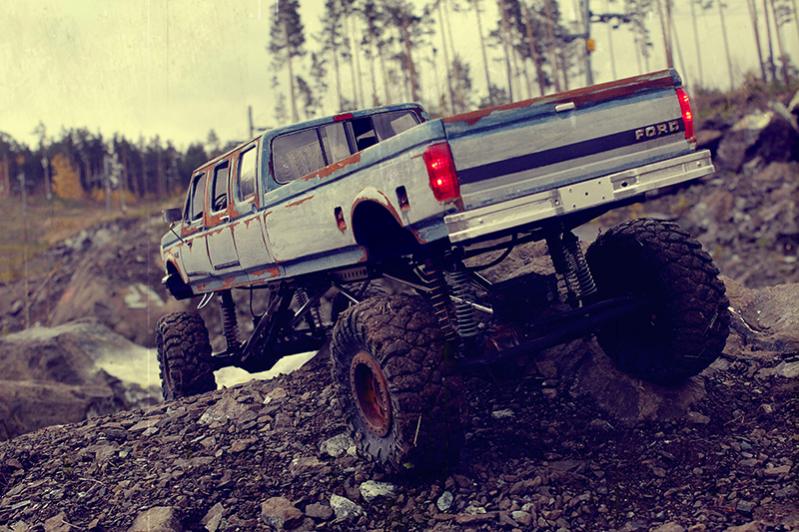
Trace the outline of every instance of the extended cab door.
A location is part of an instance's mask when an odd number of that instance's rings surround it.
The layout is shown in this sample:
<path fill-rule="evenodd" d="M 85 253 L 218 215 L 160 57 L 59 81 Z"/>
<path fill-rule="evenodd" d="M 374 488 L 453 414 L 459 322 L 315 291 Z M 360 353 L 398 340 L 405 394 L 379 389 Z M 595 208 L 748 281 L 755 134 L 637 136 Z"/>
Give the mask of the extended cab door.
<path fill-rule="evenodd" d="M 210 212 L 208 214 L 208 226 L 207 239 L 210 261 L 216 271 L 223 270 L 239 266 L 239 260 L 234 243 L 233 230 L 230 223 L 230 217 L 228 211 L 230 160 L 226 159 L 213 166 L 210 184 L 208 188 Z"/>
<path fill-rule="evenodd" d="M 207 181 L 207 170 L 202 170 L 193 176 L 184 215 L 184 223 L 180 233 L 184 241 L 180 245 L 180 254 L 184 270 L 189 278 L 195 278 L 209 275 L 213 271 L 209 258 L 204 229 L 205 193 Z"/>

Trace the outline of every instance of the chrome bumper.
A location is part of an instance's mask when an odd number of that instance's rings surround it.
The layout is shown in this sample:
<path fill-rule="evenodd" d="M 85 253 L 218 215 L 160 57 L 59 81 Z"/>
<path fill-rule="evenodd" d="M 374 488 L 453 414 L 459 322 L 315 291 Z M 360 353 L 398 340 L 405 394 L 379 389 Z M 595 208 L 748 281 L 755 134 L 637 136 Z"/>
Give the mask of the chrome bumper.
<path fill-rule="evenodd" d="M 461 242 L 542 220 L 614 202 L 657 189 L 705 176 L 715 172 L 709 150 L 701 151 L 577 183 L 479 208 L 445 216 L 444 220 L 451 242 Z"/>

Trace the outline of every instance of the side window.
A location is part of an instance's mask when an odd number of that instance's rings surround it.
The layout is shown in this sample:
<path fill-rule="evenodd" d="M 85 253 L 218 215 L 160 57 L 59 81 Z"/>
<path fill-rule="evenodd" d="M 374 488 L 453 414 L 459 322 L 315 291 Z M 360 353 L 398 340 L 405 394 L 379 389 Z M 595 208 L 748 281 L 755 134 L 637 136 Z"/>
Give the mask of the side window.
<path fill-rule="evenodd" d="M 272 155 L 274 178 L 280 183 L 286 183 L 313 172 L 326 165 L 316 128 L 312 128 L 276 137 L 272 142 Z"/>
<path fill-rule="evenodd" d="M 357 150 L 360 151 L 378 143 L 378 139 L 373 126 L 371 117 L 355 118 L 351 122 L 356 143 Z"/>
<path fill-rule="evenodd" d="M 257 148 L 254 146 L 241 154 L 238 166 L 237 191 L 237 199 L 241 201 L 246 199 L 255 194 L 257 166 Z"/>
<path fill-rule="evenodd" d="M 415 126 L 419 123 L 418 117 L 415 113 L 408 111 L 398 111 L 394 112 L 390 112 L 373 115 L 373 125 L 381 141 L 401 133 Z"/>
<path fill-rule="evenodd" d="M 205 178 L 207 174 L 203 173 L 197 176 L 196 175 L 193 185 L 191 199 L 191 222 L 197 221 L 203 217 L 204 209 Z"/>
<path fill-rule="evenodd" d="M 217 212 L 223 210 L 227 207 L 227 189 L 229 169 L 229 162 L 225 161 L 214 168 L 214 172 L 212 189 L 211 206 L 213 212 Z"/>
<path fill-rule="evenodd" d="M 339 161 L 351 155 L 343 121 L 332 124 L 324 126 L 319 128 L 320 135 L 325 151 L 327 162 L 329 164 Z"/>

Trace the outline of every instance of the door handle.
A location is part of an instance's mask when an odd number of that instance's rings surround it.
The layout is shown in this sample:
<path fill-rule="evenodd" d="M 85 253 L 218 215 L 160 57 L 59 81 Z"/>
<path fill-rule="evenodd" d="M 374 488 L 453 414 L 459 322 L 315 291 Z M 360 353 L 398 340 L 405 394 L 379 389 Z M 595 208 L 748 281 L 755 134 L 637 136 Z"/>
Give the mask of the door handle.
<path fill-rule="evenodd" d="M 220 217 L 220 221 L 223 222 L 228 222 L 230 219 L 229 215 L 225 214 L 221 216 Z"/>
<path fill-rule="evenodd" d="M 558 112 L 563 112 L 572 110 L 576 109 L 576 104 L 573 102 L 565 102 L 567 103 L 563 103 L 555 105 L 555 111 Z"/>

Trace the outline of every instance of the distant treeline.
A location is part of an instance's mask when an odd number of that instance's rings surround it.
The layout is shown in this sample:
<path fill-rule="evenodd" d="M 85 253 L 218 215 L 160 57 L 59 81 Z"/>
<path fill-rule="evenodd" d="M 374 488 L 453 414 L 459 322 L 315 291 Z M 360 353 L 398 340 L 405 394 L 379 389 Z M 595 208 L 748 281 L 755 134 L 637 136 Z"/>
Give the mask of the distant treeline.
<path fill-rule="evenodd" d="M 6 133 L 0 132 L 0 198 L 21 193 L 23 183 L 28 194 L 52 195 L 66 199 L 79 199 L 89 197 L 100 199 L 110 193 L 130 198 L 143 197 L 165 197 L 185 188 L 193 169 L 237 143 L 233 141 L 222 147 L 213 130 L 209 132 L 207 142 L 190 144 L 185 150 L 179 150 L 170 140 L 164 141 L 158 136 L 147 139 L 140 137 L 136 142 L 118 134 L 107 137 L 84 128 L 64 129 L 54 137 L 48 136 L 43 125 L 39 124 L 35 131 L 40 140 L 34 147 L 16 140 Z"/>

